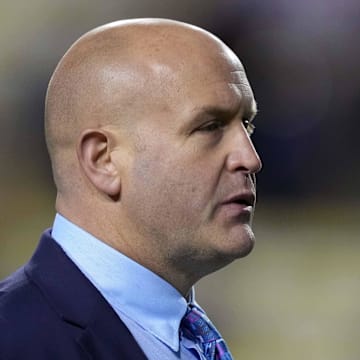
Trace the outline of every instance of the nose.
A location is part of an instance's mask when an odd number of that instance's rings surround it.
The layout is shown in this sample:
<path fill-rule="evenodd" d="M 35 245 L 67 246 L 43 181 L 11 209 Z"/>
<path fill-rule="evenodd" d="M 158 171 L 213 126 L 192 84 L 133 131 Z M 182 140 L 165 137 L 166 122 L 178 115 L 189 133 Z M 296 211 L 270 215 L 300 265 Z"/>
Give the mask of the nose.
<path fill-rule="evenodd" d="M 232 132 L 230 136 L 231 137 L 230 146 L 226 160 L 226 165 L 227 169 L 231 172 L 240 171 L 250 174 L 254 174 L 260 171 L 262 167 L 262 163 L 260 158 L 252 142 L 243 125 L 241 123 L 241 129 L 237 129 Z"/>

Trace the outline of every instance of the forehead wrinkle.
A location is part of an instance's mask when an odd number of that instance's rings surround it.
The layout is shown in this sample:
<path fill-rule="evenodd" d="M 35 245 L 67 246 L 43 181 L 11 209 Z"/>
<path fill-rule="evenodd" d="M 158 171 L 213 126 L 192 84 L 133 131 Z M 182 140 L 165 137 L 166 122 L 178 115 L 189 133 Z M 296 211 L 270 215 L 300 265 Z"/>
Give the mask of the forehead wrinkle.
<path fill-rule="evenodd" d="M 209 102 L 212 99 L 208 99 L 208 102 L 201 104 L 195 107 L 194 110 L 195 111 L 212 114 L 216 114 L 233 115 L 238 113 L 242 105 L 243 96 L 240 90 L 236 87 L 229 86 L 230 91 L 222 89 L 215 89 L 214 94 L 215 94 L 211 102 Z"/>
<path fill-rule="evenodd" d="M 256 102 L 254 98 L 253 92 L 249 83 L 244 69 L 242 68 L 240 69 L 234 70 L 230 72 L 232 76 L 233 81 L 228 85 L 238 90 L 237 91 L 241 94 L 244 111 L 243 112 L 243 116 L 250 120 L 256 116 L 257 110 L 257 106 Z"/>
<path fill-rule="evenodd" d="M 248 117 L 253 117 L 256 113 L 256 104 L 250 87 L 248 83 L 236 83 L 224 82 L 222 86 L 218 81 L 208 84 L 207 89 L 204 94 L 213 94 L 207 98 L 206 102 L 195 105 L 191 111 L 193 113 L 201 113 L 199 112 L 214 114 L 224 114 L 233 115 L 241 113 L 246 113 Z M 211 86 L 214 86 L 210 92 Z"/>
<path fill-rule="evenodd" d="M 253 96 L 253 94 L 250 86 L 248 83 L 242 84 L 244 83 L 233 83 L 228 85 L 238 94 L 239 104 L 237 107 L 238 110 L 237 113 L 242 113 L 242 117 L 243 116 L 247 119 L 249 119 L 254 118 L 257 112 L 256 102 Z"/>

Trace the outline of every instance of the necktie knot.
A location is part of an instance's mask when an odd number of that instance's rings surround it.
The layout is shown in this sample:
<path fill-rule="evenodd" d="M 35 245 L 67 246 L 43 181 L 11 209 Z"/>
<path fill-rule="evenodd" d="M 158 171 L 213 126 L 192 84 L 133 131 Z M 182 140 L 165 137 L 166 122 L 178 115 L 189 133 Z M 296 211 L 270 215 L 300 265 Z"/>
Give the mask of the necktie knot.
<path fill-rule="evenodd" d="M 233 360 L 227 347 L 225 342 L 215 327 L 203 312 L 195 306 L 191 306 L 188 310 L 181 322 L 181 326 L 184 336 L 199 344 L 207 360 Z"/>

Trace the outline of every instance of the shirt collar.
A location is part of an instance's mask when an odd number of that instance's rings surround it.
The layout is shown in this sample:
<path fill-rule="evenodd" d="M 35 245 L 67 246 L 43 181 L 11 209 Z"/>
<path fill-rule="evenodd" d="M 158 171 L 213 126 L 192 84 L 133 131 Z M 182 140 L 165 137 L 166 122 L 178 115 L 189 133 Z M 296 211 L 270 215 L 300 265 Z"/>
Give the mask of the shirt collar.
<path fill-rule="evenodd" d="M 154 273 L 98 239 L 57 213 L 53 226 L 52 236 L 70 258 L 101 293 L 119 315 L 124 314 L 160 340 L 175 351 L 179 351 L 179 328 L 181 320 L 187 310 L 187 300 L 169 283 Z M 190 297 L 190 302 L 195 302 L 193 288 Z"/>

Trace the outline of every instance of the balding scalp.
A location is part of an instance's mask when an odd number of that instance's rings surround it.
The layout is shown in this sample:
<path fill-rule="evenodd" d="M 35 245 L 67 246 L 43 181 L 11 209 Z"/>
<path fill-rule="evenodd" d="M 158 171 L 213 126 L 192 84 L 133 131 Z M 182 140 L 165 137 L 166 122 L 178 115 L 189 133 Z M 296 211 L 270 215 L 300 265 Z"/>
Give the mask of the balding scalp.
<path fill-rule="evenodd" d="M 191 73 L 198 72 L 196 57 L 202 51 L 219 47 L 225 49 L 225 45 L 213 35 L 195 26 L 171 20 L 161 19 L 134 19 L 111 23 L 92 30 L 84 35 L 72 45 L 58 64 L 50 81 L 47 93 L 45 111 L 45 132 L 48 149 L 52 163 L 55 182 L 59 191 L 63 192 L 74 187 L 73 178 L 76 184 L 81 177 L 77 173 L 76 144 L 81 133 L 88 128 L 98 128 L 109 125 L 118 125 L 120 130 L 125 125 L 132 124 L 150 112 L 169 110 L 168 102 L 175 96 L 181 96 L 181 88 L 177 78 L 181 78 L 183 83 L 192 81 Z M 189 76 L 187 69 L 192 70 Z"/>

